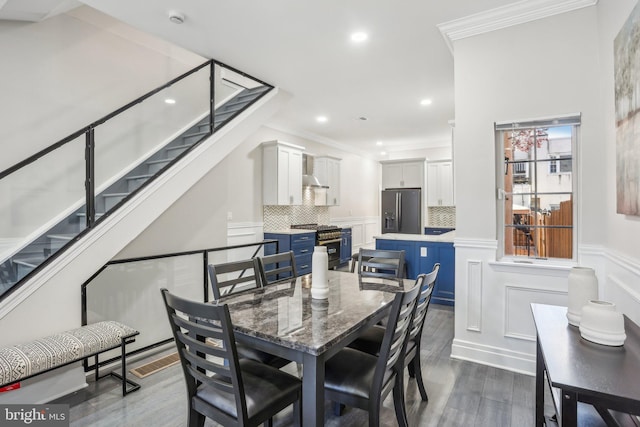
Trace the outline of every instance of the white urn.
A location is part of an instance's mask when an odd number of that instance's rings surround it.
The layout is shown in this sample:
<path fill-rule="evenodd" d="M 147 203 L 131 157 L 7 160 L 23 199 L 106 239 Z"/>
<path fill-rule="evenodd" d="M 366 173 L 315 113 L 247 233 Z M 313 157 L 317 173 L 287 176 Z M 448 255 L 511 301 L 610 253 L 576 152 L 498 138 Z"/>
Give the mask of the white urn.
<path fill-rule="evenodd" d="M 573 267 L 570 272 L 568 278 L 568 303 L 567 318 L 570 325 L 579 326 L 583 307 L 591 300 L 598 300 L 598 283 L 597 278 L 593 269 L 588 267 Z"/>
<path fill-rule="evenodd" d="M 591 300 L 582 308 L 582 313 L 579 328 L 582 337 L 587 340 L 599 344 L 611 346 L 621 346 L 624 344 L 626 337 L 623 314 L 617 310 L 615 304 L 607 301 Z"/>

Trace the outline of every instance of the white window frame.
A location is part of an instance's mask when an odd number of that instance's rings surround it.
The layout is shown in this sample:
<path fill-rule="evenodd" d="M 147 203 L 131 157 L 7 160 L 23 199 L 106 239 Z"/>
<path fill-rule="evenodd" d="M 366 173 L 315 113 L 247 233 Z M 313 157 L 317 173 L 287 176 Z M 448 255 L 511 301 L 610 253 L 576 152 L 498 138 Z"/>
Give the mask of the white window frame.
<path fill-rule="evenodd" d="M 498 262 L 511 263 L 518 263 L 563 266 L 572 266 L 577 264 L 578 242 L 578 236 L 580 227 L 578 211 L 578 202 L 580 195 L 578 194 L 580 177 L 579 172 L 579 145 L 581 121 L 580 113 L 567 115 L 523 120 L 516 120 L 494 123 L 496 159 L 496 192 L 497 198 L 496 202 L 498 250 Z M 538 258 L 534 256 L 518 255 L 505 255 L 505 200 L 504 179 L 505 172 L 504 149 L 504 132 L 520 128 L 543 127 L 548 128 L 562 126 L 572 126 L 572 172 L 559 172 L 555 174 L 573 174 L 572 183 L 573 216 L 572 231 L 572 258 Z M 557 169 L 560 170 L 560 155 L 557 160 Z"/>

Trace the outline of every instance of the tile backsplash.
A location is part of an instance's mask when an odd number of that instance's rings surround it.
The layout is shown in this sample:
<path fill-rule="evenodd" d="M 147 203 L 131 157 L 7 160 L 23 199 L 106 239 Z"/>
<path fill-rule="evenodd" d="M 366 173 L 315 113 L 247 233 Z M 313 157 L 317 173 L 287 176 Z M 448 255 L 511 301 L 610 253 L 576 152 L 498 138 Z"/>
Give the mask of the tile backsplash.
<path fill-rule="evenodd" d="M 298 224 L 306 224 L 315 223 L 323 225 L 329 224 L 330 219 L 328 206 L 314 206 L 315 195 L 312 189 L 308 188 L 303 189 L 303 205 L 286 206 L 267 205 L 263 206 L 263 216 L 264 230 L 271 231 L 289 229 L 291 225 Z"/>
<path fill-rule="evenodd" d="M 456 210 L 455 206 L 449 206 L 441 207 L 428 207 L 428 225 L 434 227 L 456 227 Z"/>

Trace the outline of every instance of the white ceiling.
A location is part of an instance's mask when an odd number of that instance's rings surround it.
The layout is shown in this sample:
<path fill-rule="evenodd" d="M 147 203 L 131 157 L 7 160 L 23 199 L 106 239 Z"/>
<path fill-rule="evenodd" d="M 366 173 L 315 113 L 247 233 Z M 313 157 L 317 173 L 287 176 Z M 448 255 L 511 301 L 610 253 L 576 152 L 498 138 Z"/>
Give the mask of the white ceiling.
<path fill-rule="evenodd" d="M 405 0 L 398 2 L 387 0 L 325 0 L 316 2 L 300 0 L 82 0 L 87 4 L 126 23 L 179 45 L 203 56 L 221 61 L 285 90 L 293 97 L 274 119 L 273 125 L 299 135 L 336 143 L 379 156 L 380 148 L 374 144 L 382 140 L 385 151 L 445 146 L 450 144 L 450 122 L 454 117 L 453 57 L 436 25 L 515 2 L 511 0 L 451 0 L 441 1 Z M 351 43 L 349 37 L 352 31 L 366 31 L 370 38 L 359 46 Z M 168 20 L 170 11 L 180 11 L 186 20 L 179 26 Z M 8 2 L 47 3 L 55 0 L 8 0 Z M 329 119 L 324 125 L 315 121 L 317 115 L 325 115 Z M 431 98 L 432 106 L 420 106 L 420 99 Z M 70 1 L 57 0 L 58 4 L 68 4 Z"/>

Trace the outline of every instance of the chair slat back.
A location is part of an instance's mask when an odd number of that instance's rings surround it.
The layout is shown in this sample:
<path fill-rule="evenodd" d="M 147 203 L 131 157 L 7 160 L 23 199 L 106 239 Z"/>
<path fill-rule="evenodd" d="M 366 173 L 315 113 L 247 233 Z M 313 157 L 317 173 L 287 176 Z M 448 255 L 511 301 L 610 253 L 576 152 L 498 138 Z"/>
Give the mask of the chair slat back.
<path fill-rule="evenodd" d="M 208 268 L 214 299 L 219 300 L 225 296 L 230 295 L 243 290 L 258 288 L 262 286 L 259 271 L 258 260 L 255 258 L 252 259 L 237 261 L 214 265 L 210 264 Z"/>
<path fill-rule="evenodd" d="M 263 256 L 258 259 L 262 284 L 264 286 L 285 280 L 289 280 L 294 277 L 297 277 L 297 272 L 295 258 L 293 251 L 289 251 L 276 254 Z M 283 275 L 289 276 L 284 278 Z"/>
<path fill-rule="evenodd" d="M 186 381 L 190 401 L 195 394 L 199 385 L 203 384 L 235 395 L 238 419 L 247 419 L 245 395 L 242 380 L 238 366 L 238 359 L 233 329 L 227 304 L 210 304 L 187 300 L 172 294 L 166 289 L 161 289 L 172 332 L 175 340 Z"/>
<path fill-rule="evenodd" d="M 424 276 L 419 276 L 414 286 L 410 290 L 396 293 L 391 309 L 388 322 L 379 355 L 378 364 L 374 378 L 374 386 L 381 386 L 382 381 L 385 381 L 393 371 L 402 374 L 404 349 L 408 337 L 408 333 L 415 310 L 417 299 L 421 289 Z"/>
<path fill-rule="evenodd" d="M 405 251 L 363 249 L 362 247 L 359 252 L 358 263 L 358 274 L 364 277 L 397 278 L 404 278 L 405 264 Z"/>
<path fill-rule="evenodd" d="M 424 275 L 422 286 L 418 299 L 416 308 L 409 334 L 409 340 L 414 339 L 423 332 L 422 331 L 426 317 L 427 312 L 437 277 L 440 266 L 440 264 L 436 263 L 433 268 L 432 272 Z"/>

